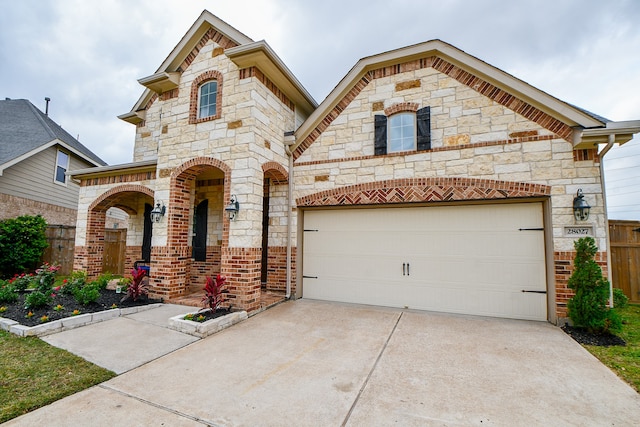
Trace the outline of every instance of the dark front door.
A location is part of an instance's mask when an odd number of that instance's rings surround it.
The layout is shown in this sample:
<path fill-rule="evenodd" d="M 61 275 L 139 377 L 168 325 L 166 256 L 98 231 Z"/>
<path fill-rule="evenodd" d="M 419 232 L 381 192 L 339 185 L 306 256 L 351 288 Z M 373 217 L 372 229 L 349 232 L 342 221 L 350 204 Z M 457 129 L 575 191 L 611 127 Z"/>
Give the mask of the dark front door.
<path fill-rule="evenodd" d="M 151 250 L 152 224 L 150 216 L 153 206 L 149 204 L 145 203 L 144 222 L 143 238 L 142 249 L 142 260 L 149 262 L 150 260 Z"/>
<path fill-rule="evenodd" d="M 269 195 L 270 179 L 265 177 L 264 183 L 263 204 L 262 233 L 262 243 L 261 266 L 261 282 L 263 286 L 267 284 L 268 266 L 268 239 L 269 231 L 268 233 L 269 225 Z"/>
<path fill-rule="evenodd" d="M 208 212 L 208 200 L 204 200 L 199 203 L 195 210 L 194 221 L 194 229 L 195 233 L 192 242 L 192 256 L 195 261 L 206 261 L 207 226 Z"/>

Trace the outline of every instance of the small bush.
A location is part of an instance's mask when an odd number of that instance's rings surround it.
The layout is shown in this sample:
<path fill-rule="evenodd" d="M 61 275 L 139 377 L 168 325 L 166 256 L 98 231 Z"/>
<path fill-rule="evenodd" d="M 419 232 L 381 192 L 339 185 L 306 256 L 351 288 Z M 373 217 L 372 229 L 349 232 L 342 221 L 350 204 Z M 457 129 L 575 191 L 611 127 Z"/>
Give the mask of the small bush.
<path fill-rule="evenodd" d="M 629 298 L 626 296 L 622 290 L 618 288 L 614 288 L 613 291 L 613 296 L 614 308 L 626 308 L 628 305 Z"/>
<path fill-rule="evenodd" d="M 595 241 L 592 237 L 584 237 L 574 242 L 576 253 L 574 261 L 574 270 L 568 282 L 568 287 L 574 290 L 575 294 L 568 302 L 568 314 L 575 325 L 586 328 L 590 333 L 604 333 L 610 331 L 615 332 L 621 330 L 622 324 L 620 316 L 608 306 L 610 283 L 603 277 L 601 268 L 596 262 L 594 258 L 597 252 Z"/>
<path fill-rule="evenodd" d="M 85 286 L 87 278 L 86 272 L 82 271 L 73 271 L 67 279 L 63 280 L 61 288 L 59 292 L 64 295 L 74 295 L 74 293 L 80 289 Z"/>
<path fill-rule="evenodd" d="M 46 222 L 42 216 L 21 216 L 0 221 L 0 277 L 8 278 L 17 273 L 22 273 L 35 267 L 43 255 L 45 249 L 48 245 L 45 232 L 47 226 Z"/>
<path fill-rule="evenodd" d="M 100 291 L 98 285 L 94 282 L 85 285 L 74 293 L 74 297 L 79 304 L 86 305 L 95 302 L 99 299 L 100 295 Z"/>
<path fill-rule="evenodd" d="M 17 291 L 24 292 L 31 284 L 34 279 L 34 276 L 30 274 L 26 274 L 22 273 L 24 274 L 14 276 L 10 281 L 15 287 Z"/>
<path fill-rule="evenodd" d="M 16 292 L 15 286 L 6 282 L 0 281 L 0 303 L 12 303 L 18 300 L 18 296 Z"/>
<path fill-rule="evenodd" d="M 28 310 L 44 307 L 52 303 L 53 300 L 50 294 L 46 294 L 36 290 L 26 296 L 25 301 L 25 309 L 30 309 Z"/>
<path fill-rule="evenodd" d="M 113 275 L 110 273 L 104 273 L 97 278 L 95 282 L 100 290 L 105 290 L 109 282 L 109 281 L 113 279 Z"/>

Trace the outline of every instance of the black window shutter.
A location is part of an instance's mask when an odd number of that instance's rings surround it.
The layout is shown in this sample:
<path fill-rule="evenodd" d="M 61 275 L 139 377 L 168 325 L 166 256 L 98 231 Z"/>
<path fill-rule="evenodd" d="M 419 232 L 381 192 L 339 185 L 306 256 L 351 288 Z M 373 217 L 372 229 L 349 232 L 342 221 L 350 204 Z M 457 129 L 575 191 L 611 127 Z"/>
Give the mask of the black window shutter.
<path fill-rule="evenodd" d="M 374 118 L 375 119 L 374 124 L 375 131 L 374 146 L 374 155 L 385 155 L 387 152 L 387 117 L 384 115 L 375 115 Z"/>
<path fill-rule="evenodd" d="M 417 128 L 417 150 L 420 151 L 428 150 L 431 148 L 430 131 L 430 107 L 428 106 L 421 109 L 417 110 L 416 116 Z"/>

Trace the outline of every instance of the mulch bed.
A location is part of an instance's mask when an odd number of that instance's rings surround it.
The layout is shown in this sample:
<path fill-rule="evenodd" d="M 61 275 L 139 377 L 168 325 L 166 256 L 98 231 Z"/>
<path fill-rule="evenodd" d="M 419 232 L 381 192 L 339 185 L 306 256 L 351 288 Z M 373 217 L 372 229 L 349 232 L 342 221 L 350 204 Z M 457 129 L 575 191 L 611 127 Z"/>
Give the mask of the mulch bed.
<path fill-rule="evenodd" d="M 210 310 L 194 311 L 194 317 L 192 321 L 203 322 L 217 318 L 231 313 L 232 311 L 226 308 L 218 308 L 214 313 Z M 197 320 L 198 316 L 202 316 L 205 318 L 202 320 Z"/>
<path fill-rule="evenodd" d="M 621 338 L 610 333 L 598 334 L 589 333 L 586 329 L 582 328 L 566 325 L 562 327 L 563 331 L 571 336 L 574 340 L 583 345 L 606 346 L 606 347 L 613 346 L 626 346 L 626 342 Z"/>
<path fill-rule="evenodd" d="M 20 293 L 17 302 L 9 304 L 5 303 L 0 305 L 6 307 L 6 311 L 0 313 L 0 317 L 11 319 L 16 321 L 25 326 L 35 326 L 41 324 L 41 317 L 45 315 L 49 317 L 49 321 L 57 320 L 62 318 L 71 317 L 74 310 L 78 310 L 80 314 L 93 313 L 111 309 L 114 304 L 119 308 L 138 306 L 163 302 L 159 299 L 141 298 L 136 301 L 129 300 L 121 301 L 126 294 L 122 293 L 117 293 L 112 290 L 100 290 L 101 294 L 97 302 L 84 305 L 77 303 L 73 296 L 63 295 L 57 294 L 52 305 L 45 307 L 31 310 L 24 309 L 24 303 L 27 293 Z M 59 311 L 53 310 L 59 304 L 64 308 Z M 30 310 L 34 314 L 29 319 L 27 315 Z"/>

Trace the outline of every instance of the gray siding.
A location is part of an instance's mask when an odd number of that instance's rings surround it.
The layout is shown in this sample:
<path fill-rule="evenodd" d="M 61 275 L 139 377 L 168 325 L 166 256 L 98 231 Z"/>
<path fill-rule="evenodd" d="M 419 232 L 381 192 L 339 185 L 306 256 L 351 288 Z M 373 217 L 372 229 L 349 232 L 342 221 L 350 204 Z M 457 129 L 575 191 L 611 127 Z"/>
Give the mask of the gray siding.
<path fill-rule="evenodd" d="M 0 193 L 8 194 L 14 196 L 47 203 L 77 210 L 79 189 L 79 185 L 71 181 L 68 176 L 66 186 L 54 182 L 54 174 L 56 163 L 57 147 L 51 147 L 5 170 L 0 179 Z M 70 157 L 69 171 L 93 166 L 69 153 Z"/>

